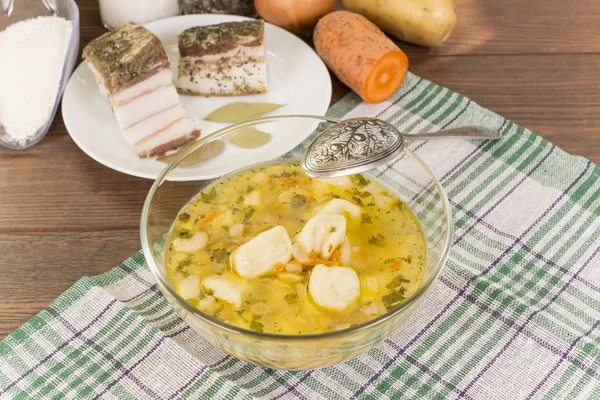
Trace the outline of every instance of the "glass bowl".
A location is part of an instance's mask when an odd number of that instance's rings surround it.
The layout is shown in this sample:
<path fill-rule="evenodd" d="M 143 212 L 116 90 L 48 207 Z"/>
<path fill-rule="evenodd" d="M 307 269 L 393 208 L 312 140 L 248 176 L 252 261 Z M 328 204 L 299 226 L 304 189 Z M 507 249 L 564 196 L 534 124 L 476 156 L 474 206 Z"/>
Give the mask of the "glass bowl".
<path fill-rule="evenodd" d="M 35 145 L 44 138 L 53 122 L 66 85 L 76 63 L 79 50 L 80 36 L 80 20 L 78 7 L 74 0 L 24 0 L 20 1 L 13 7 L 14 0 L 0 0 L 0 32 L 12 24 L 23 20 L 40 16 L 56 15 L 72 22 L 72 28 L 63 64 L 56 97 L 50 113 L 45 124 L 40 127 L 36 134 L 32 137 L 23 145 L 12 142 L 4 132 L 1 120 L 0 122 L 0 144 L 8 148 L 18 150 L 27 149 Z M 3 12 L 7 17 L 3 18 Z"/>
<path fill-rule="evenodd" d="M 305 335 L 287 335 L 263 333 L 232 326 L 200 311 L 180 297 L 166 279 L 164 249 L 165 238 L 182 207 L 211 181 L 177 181 L 169 179 L 173 172 L 183 167 L 180 163 L 215 140 L 227 140 L 228 136 L 248 127 L 254 127 L 271 134 L 276 139 L 297 133 L 299 129 L 310 129 L 312 139 L 321 131 L 339 120 L 329 117 L 295 115 L 290 117 L 282 115 L 251 120 L 226 127 L 203 138 L 185 151 L 162 172 L 152 186 L 144 204 L 141 219 L 141 239 L 143 251 L 152 274 L 158 286 L 171 306 L 188 325 L 203 338 L 218 348 L 245 361 L 277 369 L 300 370 L 319 368 L 335 364 L 356 356 L 379 344 L 398 329 L 423 300 L 445 264 L 449 251 L 453 230 L 451 208 L 441 186 L 425 163 L 408 148 L 390 164 L 363 173 L 386 186 L 406 203 L 418 218 L 427 241 L 427 257 L 423 283 L 415 293 L 397 308 L 368 322 L 345 329 L 321 334 Z M 233 160 L 230 170 L 216 171 L 219 177 L 226 176 L 235 170 L 282 159 L 301 160 L 303 150 L 295 150 L 276 158 L 285 151 L 274 151 L 272 157 L 264 157 L 258 162 L 246 162 L 242 159 Z M 249 158 L 253 150 L 247 150 Z"/>

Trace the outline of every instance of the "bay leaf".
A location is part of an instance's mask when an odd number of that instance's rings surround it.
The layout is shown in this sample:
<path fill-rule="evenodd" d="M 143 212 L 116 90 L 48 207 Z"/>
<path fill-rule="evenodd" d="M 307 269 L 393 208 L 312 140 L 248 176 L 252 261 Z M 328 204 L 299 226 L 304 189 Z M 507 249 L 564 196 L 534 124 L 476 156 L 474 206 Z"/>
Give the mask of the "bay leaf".
<path fill-rule="evenodd" d="M 248 127 L 239 129 L 227 135 L 226 138 L 228 142 L 238 147 L 247 149 L 251 149 L 260 147 L 268 143 L 271 139 L 271 135 L 267 133 L 257 129 L 253 127 Z"/>
<path fill-rule="evenodd" d="M 283 104 L 268 103 L 264 103 L 233 102 L 217 109 L 210 113 L 204 120 L 208 121 L 226 123 L 235 123 L 258 117 L 278 109 L 284 106 Z"/>
<path fill-rule="evenodd" d="M 191 154 L 178 165 L 183 166 L 187 166 L 196 164 L 216 156 L 224 151 L 225 143 L 221 140 L 215 140 L 199 148 Z M 156 160 L 163 162 L 170 163 L 176 159 L 183 152 L 195 143 L 194 141 L 181 146 L 175 153 L 165 156 L 166 155 L 160 156 Z"/>
<path fill-rule="evenodd" d="M 196 139 L 192 141 L 188 142 L 181 146 L 174 152 L 168 155 L 164 154 L 157 156 L 157 160 L 162 161 L 166 159 L 168 159 L 167 163 L 172 161 L 180 154 L 196 143 Z"/>

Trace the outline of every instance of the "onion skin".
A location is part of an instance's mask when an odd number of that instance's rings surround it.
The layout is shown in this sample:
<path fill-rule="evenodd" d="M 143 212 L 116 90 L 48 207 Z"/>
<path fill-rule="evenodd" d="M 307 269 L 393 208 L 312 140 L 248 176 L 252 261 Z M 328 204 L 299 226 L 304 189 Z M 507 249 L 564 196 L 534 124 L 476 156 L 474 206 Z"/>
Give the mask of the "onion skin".
<path fill-rule="evenodd" d="M 331 12 L 335 9 L 335 0 L 255 0 L 254 3 L 256 9 L 261 18 L 270 23 L 294 33 L 304 33 L 311 32 L 320 18 Z"/>

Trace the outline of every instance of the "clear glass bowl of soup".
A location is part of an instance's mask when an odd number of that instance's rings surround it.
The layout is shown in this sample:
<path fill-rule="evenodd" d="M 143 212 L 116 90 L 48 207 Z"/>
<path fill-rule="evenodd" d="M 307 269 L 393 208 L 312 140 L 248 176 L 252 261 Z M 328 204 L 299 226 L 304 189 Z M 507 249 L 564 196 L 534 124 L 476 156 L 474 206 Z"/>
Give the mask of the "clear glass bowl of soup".
<path fill-rule="evenodd" d="M 308 178 L 301 169 L 302 149 L 289 149 L 301 134 L 315 136 L 339 120 L 330 117 L 296 115 L 265 117 L 236 124 L 219 130 L 199 140 L 170 163 L 155 181 L 145 201 L 141 219 L 141 238 L 144 255 L 161 292 L 180 317 L 200 336 L 218 348 L 242 360 L 276 369 L 305 370 L 333 365 L 354 357 L 381 343 L 402 326 L 410 314 L 424 301 L 447 259 L 453 231 L 451 208 L 441 186 L 425 163 L 408 148 L 390 164 L 360 174 L 324 180 Z M 216 162 L 208 180 L 205 174 L 196 180 L 182 180 L 182 169 L 191 168 L 190 162 L 220 142 L 225 142 L 227 163 Z"/>

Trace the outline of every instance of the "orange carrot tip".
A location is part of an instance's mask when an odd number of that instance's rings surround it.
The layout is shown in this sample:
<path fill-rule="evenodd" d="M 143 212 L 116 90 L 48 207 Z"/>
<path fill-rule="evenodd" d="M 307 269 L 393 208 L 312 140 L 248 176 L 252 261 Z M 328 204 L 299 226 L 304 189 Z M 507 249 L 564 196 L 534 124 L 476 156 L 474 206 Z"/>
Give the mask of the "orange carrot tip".
<path fill-rule="evenodd" d="M 336 75 L 339 79 L 369 103 L 378 103 L 387 99 L 395 93 L 404 81 L 408 68 L 408 58 L 377 26 L 362 16 L 348 11 L 339 11 L 328 14 L 320 19 L 315 29 L 313 36 L 316 51 L 326 64 Z"/>

